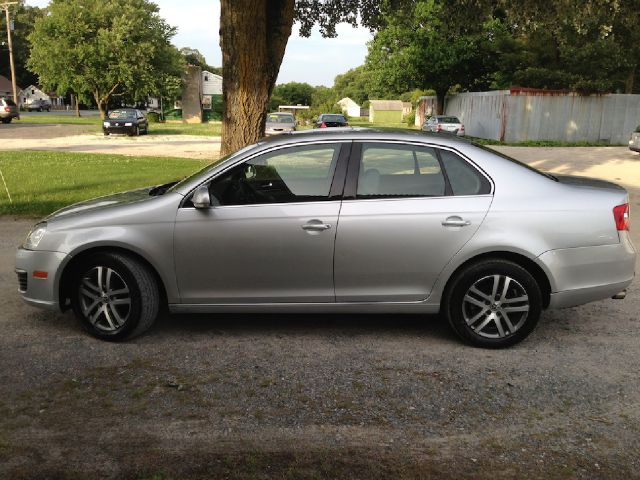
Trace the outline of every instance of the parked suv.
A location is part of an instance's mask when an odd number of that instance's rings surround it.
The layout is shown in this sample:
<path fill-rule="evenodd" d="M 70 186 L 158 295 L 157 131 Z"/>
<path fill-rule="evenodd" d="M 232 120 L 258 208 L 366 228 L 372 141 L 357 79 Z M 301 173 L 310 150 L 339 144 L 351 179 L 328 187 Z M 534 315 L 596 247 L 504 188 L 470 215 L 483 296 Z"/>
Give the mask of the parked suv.
<path fill-rule="evenodd" d="M 36 110 L 41 112 L 45 110 L 49 112 L 51 109 L 51 104 L 49 101 L 42 99 L 36 99 L 27 105 L 26 104 L 26 108 L 29 112 L 33 111 L 37 111 Z"/>
<path fill-rule="evenodd" d="M 0 121 L 5 124 L 7 124 L 11 122 L 13 118 L 19 118 L 19 114 L 18 107 L 12 99 L 4 98 L 0 98 Z"/>

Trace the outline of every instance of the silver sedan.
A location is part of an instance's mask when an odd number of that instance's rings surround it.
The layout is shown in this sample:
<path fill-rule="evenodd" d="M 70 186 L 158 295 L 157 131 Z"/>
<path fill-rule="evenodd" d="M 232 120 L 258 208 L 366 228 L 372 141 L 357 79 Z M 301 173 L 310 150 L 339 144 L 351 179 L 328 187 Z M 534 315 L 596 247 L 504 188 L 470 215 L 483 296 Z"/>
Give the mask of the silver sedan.
<path fill-rule="evenodd" d="M 611 297 L 621 298 L 634 276 L 636 252 L 629 238 L 629 201 L 627 191 L 614 184 L 589 178 L 549 175 L 473 143 L 455 138 L 417 132 L 404 134 L 351 128 L 280 135 L 247 147 L 180 182 L 103 197 L 62 209 L 36 224 L 17 253 L 16 262 L 20 293 L 28 304 L 51 309 L 72 309 L 90 333 L 101 339 L 120 340 L 141 333 L 151 325 L 164 303 L 173 312 L 280 312 L 443 313 L 459 337 L 476 346 L 495 348 L 509 346 L 523 339 L 535 328 L 543 309 L 568 307 Z"/>

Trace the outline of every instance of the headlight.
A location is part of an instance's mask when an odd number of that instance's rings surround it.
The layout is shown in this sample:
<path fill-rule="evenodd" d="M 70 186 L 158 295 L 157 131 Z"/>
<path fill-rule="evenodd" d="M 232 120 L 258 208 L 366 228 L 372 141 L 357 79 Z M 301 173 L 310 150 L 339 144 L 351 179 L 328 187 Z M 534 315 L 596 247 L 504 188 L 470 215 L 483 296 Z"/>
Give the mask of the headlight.
<path fill-rule="evenodd" d="M 110 123 L 105 121 L 104 123 L 103 121 L 103 126 L 105 127 L 109 127 L 110 125 Z"/>
<path fill-rule="evenodd" d="M 47 227 L 46 223 L 42 223 L 35 225 L 28 235 L 24 244 L 25 249 L 35 249 L 38 245 L 46 232 L 46 227 Z"/>
<path fill-rule="evenodd" d="M 128 123 L 125 123 L 126 128 L 127 127 L 131 127 L 133 124 L 130 122 L 126 122 Z"/>

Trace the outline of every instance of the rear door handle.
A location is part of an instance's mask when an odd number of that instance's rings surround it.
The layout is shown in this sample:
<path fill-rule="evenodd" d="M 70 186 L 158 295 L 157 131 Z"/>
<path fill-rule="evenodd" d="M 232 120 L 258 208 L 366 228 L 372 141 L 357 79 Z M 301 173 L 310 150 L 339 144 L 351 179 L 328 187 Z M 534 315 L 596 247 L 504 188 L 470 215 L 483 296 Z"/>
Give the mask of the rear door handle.
<path fill-rule="evenodd" d="M 472 223 L 471 222 L 467 220 L 465 220 L 458 216 L 452 216 L 445 219 L 442 223 L 442 225 L 446 227 L 461 227 L 468 226 Z"/>
<path fill-rule="evenodd" d="M 312 223 L 310 222 L 303 225 L 302 224 L 302 229 L 306 231 L 323 231 L 327 230 L 331 228 L 331 224 L 319 223 Z"/>

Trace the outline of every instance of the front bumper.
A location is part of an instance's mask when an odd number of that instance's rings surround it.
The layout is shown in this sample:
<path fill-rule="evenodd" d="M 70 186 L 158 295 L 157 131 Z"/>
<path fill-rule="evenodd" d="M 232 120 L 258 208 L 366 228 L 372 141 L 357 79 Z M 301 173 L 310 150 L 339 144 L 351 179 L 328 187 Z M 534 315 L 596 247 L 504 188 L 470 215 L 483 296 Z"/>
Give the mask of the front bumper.
<path fill-rule="evenodd" d="M 575 306 L 598 300 L 610 298 L 625 289 L 632 281 L 635 274 L 636 252 L 627 232 L 620 232 L 620 244 L 552 250 L 541 255 L 538 259 L 546 268 L 550 275 L 552 291 L 549 308 L 562 308 Z"/>
<path fill-rule="evenodd" d="M 60 310 L 59 297 L 59 284 L 62 271 L 69 258 L 67 254 L 59 252 L 27 250 L 19 247 L 16 254 L 16 271 L 19 281 L 19 292 L 26 303 L 34 306 L 51 310 Z M 47 278 L 38 278 L 33 275 L 37 272 L 47 272 Z"/>
<path fill-rule="evenodd" d="M 134 134 L 136 129 L 137 125 L 130 126 L 115 126 L 103 127 L 103 133 L 114 134 L 125 134 L 129 135 Z"/>

